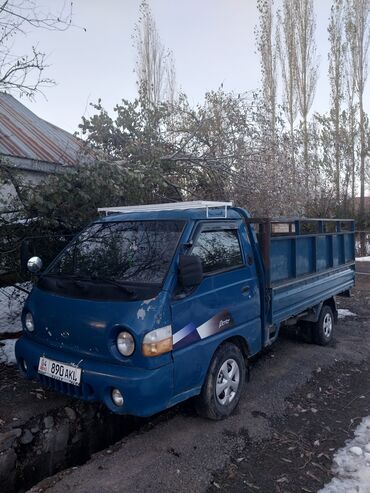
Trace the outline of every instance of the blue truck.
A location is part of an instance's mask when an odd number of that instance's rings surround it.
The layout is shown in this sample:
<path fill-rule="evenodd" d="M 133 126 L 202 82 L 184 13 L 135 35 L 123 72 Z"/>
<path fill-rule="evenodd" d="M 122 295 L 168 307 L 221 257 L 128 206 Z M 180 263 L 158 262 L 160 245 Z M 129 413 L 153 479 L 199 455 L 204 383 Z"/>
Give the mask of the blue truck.
<path fill-rule="evenodd" d="M 276 340 L 282 327 L 296 325 L 315 343 L 325 346 L 332 341 L 337 313 L 335 295 L 349 295 L 355 279 L 354 220 L 252 218 L 248 212 L 227 202 L 197 201 L 100 209 L 105 216 L 96 220 L 72 240 L 42 273 L 42 260 L 35 256 L 28 261 L 29 270 L 35 274 L 35 284 L 25 304 L 22 315 L 24 333 L 15 346 L 18 366 L 27 378 L 36 379 L 50 389 L 89 401 L 101 401 L 115 413 L 149 416 L 193 396 L 198 413 L 213 420 L 228 417 L 238 404 L 246 380 L 248 361 Z"/>

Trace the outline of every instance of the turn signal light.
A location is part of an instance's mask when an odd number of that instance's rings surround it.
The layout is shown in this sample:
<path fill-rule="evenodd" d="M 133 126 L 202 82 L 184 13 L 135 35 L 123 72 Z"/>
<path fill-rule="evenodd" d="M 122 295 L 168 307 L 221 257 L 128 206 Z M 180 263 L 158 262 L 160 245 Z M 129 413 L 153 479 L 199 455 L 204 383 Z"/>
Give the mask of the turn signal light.
<path fill-rule="evenodd" d="M 172 333 L 172 329 L 171 325 L 169 325 L 164 327 L 154 330 L 146 334 L 143 340 L 142 349 L 143 356 L 152 357 L 156 356 L 172 351 L 173 346 Z"/>

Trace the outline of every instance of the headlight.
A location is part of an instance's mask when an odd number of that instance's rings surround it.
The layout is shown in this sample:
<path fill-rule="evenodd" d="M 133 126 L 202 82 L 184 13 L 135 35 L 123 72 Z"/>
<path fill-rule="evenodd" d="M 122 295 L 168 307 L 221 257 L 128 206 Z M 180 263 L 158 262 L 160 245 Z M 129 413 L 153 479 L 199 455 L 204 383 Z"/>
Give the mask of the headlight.
<path fill-rule="evenodd" d="M 132 355 L 135 349 L 135 343 L 134 339 L 130 333 L 128 332 L 121 332 L 118 334 L 117 341 L 117 347 L 119 352 L 124 356 L 128 356 Z"/>
<path fill-rule="evenodd" d="M 166 353 L 171 351 L 173 347 L 172 330 L 171 324 L 170 325 L 154 330 L 146 334 L 143 340 L 142 349 L 143 355 L 151 357 Z"/>
<path fill-rule="evenodd" d="M 33 332 L 34 330 L 34 322 L 32 314 L 29 312 L 28 311 L 25 317 L 25 324 L 26 328 L 29 332 Z"/>

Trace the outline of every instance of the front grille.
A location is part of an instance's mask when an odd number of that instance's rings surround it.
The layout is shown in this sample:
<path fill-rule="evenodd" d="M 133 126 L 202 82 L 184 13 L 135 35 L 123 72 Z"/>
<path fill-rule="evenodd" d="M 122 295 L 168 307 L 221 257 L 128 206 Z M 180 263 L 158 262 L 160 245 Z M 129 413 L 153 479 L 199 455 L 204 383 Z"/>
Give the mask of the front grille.
<path fill-rule="evenodd" d="M 92 388 L 90 385 L 82 383 L 80 386 L 77 386 L 48 377 L 39 373 L 38 374 L 38 378 L 42 385 L 53 391 L 65 394 L 69 396 L 83 399 L 88 400 L 92 400 L 94 397 L 94 393 Z"/>

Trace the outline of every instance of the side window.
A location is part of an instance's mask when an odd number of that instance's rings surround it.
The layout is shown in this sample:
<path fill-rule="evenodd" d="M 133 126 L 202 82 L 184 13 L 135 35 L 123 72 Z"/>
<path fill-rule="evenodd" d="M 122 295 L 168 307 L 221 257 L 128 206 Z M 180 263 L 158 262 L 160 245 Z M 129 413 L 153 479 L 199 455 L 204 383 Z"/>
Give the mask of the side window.
<path fill-rule="evenodd" d="M 242 255 L 241 253 L 237 230 L 218 230 L 216 231 L 204 231 L 200 233 L 192 250 L 192 255 L 198 255 L 202 261 L 204 273 L 209 273 L 221 270 L 234 268 L 243 265 Z"/>

